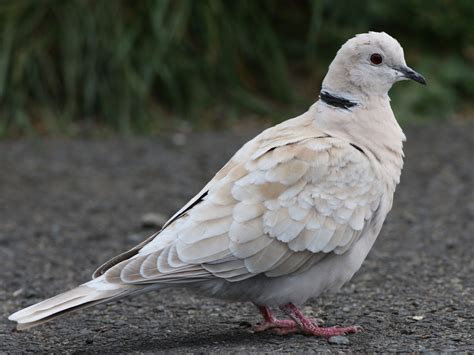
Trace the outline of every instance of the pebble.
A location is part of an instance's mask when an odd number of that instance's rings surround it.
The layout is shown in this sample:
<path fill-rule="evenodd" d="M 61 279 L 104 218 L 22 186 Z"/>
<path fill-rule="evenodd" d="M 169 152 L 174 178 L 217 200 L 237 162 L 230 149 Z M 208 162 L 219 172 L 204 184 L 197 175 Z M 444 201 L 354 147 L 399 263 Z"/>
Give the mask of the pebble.
<path fill-rule="evenodd" d="M 13 292 L 13 297 L 17 297 L 24 293 L 24 289 L 22 288 L 20 288 Z"/>
<path fill-rule="evenodd" d="M 328 341 L 330 344 L 345 345 L 351 344 L 348 338 L 344 336 L 333 336 L 329 338 Z"/>
<path fill-rule="evenodd" d="M 177 146 L 183 146 L 186 144 L 187 140 L 187 136 L 183 133 L 175 133 L 174 135 L 173 133 L 172 140 L 173 144 Z"/>
<path fill-rule="evenodd" d="M 160 228 L 165 224 L 168 219 L 165 215 L 157 213 L 145 213 L 141 218 L 141 223 L 143 227 L 148 228 Z"/>

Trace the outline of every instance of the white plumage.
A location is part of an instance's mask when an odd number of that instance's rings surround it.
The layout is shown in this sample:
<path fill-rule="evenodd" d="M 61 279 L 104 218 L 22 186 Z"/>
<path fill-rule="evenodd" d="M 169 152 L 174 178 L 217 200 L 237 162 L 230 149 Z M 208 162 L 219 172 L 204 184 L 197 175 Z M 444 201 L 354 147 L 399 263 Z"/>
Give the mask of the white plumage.
<path fill-rule="evenodd" d="M 373 244 L 392 205 L 393 194 L 403 165 L 402 143 L 405 138 L 391 110 L 387 91 L 395 81 L 409 77 L 420 82 L 422 78 L 404 64 L 403 51 L 396 40 L 384 33 L 370 33 L 351 38 L 339 51 L 323 83 L 324 96 L 305 113 L 266 130 L 243 146 L 234 156 L 198 194 L 169 220 L 162 230 L 137 247 L 99 268 L 91 281 L 73 290 L 13 314 L 10 319 L 18 322 L 21 329 L 41 323 L 67 310 L 98 303 L 133 293 L 180 284 L 194 287 L 214 296 L 254 302 L 258 305 L 280 306 L 291 303 L 299 304 L 328 290 L 335 290 L 351 278 L 359 268 Z M 371 53 L 381 53 L 385 61 L 383 67 L 370 63 Z"/>

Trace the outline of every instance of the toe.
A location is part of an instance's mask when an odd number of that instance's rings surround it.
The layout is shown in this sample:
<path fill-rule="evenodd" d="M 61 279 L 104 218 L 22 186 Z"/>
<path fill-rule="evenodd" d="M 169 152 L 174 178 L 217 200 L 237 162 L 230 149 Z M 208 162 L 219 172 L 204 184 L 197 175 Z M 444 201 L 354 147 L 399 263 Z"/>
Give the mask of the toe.
<path fill-rule="evenodd" d="M 363 332 L 364 329 L 360 326 L 357 325 L 349 327 L 349 332 L 347 333 L 352 334 Z"/>

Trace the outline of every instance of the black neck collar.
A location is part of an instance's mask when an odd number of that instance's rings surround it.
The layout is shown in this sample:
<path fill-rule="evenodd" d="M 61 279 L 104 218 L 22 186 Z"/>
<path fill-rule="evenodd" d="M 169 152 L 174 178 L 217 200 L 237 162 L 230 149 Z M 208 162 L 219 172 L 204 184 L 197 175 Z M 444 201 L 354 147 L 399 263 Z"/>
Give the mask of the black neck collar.
<path fill-rule="evenodd" d="M 320 99 L 325 103 L 331 106 L 344 109 L 348 109 L 352 107 L 357 105 L 357 103 L 343 97 L 328 93 L 328 92 L 323 90 L 320 94 Z"/>

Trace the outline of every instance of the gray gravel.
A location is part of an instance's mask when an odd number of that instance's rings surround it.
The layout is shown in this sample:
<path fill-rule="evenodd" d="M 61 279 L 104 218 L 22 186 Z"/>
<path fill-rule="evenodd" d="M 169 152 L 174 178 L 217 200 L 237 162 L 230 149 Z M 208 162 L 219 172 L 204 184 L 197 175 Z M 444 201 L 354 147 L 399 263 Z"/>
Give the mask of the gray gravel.
<path fill-rule="evenodd" d="M 261 352 L 314 351 L 474 351 L 473 276 L 474 197 L 473 124 L 439 124 L 407 129 L 406 165 L 392 211 L 376 244 L 356 277 L 336 295 L 326 295 L 307 304 L 303 311 L 325 320 L 327 325 L 361 325 L 366 332 L 345 337 L 349 343 L 297 335 L 283 337 L 271 334 L 252 334 L 249 326 L 260 320 L 254 306 L 205 298 L 183 290 L 168 290 L 91 308 L 29 331 L 12 332 L 13 324 L 5 319 L 12 312 L 84 282 L 101 262 L 134 245 L 154 230 L 142 227 L 141 217 L 150 212 L 170 215 L 191 197 L 231 155 L 240 145 L 254 134 L 216 133 L 194 134 L 178 145 L 166 139 L 47 140 L 0 141 L 0 352 L 120 353 L 257 351 Z"/>

